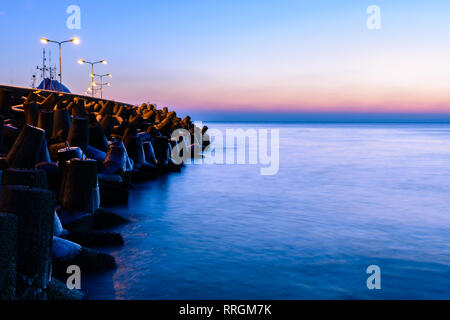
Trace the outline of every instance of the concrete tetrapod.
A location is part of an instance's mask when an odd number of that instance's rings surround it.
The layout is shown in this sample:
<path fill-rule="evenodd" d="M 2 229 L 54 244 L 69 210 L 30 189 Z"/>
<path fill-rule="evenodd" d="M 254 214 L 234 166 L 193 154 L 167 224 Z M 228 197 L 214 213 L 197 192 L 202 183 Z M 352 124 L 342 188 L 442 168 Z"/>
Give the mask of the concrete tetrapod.
<path fill-rule="evenodd" d="M 12 213 L 18 216 L 18 240 L 17 271 L 30 278 L 33 279 L 34 286 L 45 289 L 50 279 L 51 265 L 51 250 L 53 234 L 54 204 L 55 204 L 54 193 L 47 190 L 14 185 L 5 187 L 0 198 L 0 212 L 5 212 Z"/>

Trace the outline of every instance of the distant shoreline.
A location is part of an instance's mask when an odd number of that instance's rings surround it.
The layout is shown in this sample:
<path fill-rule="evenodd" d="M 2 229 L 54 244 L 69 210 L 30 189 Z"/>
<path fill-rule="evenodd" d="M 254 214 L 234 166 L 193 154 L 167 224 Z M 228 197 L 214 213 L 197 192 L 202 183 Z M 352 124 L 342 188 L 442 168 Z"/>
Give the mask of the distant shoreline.
<path fill-rule="evenodd" d="M 248 111 L 236 112 L 238 111 L 210 110 L 203 110 L 187 109 L 182 111 L 187 113 L 194 119 L 201 119 L 206 122 L 260 122 L 283 123 L 372 123 L 377 124 L 381 123 L 406 124 L 413 124 L 411 123 L 422 124 L 426 123 L 435 124 L 450 124 L 450 113 L 394 113 L 340 112 L 278 112 Z"/>

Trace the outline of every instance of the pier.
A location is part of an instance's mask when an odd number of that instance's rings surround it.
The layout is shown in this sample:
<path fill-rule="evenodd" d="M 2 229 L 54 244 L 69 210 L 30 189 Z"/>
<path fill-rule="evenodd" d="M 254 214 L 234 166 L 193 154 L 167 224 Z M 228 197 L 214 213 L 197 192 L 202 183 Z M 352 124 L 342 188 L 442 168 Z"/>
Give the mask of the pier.
<path fill-rule="evenodd" d="M 2 179 L 0 202 L 0 291 L 2 300 L 53 300 L 57 299 L 78 300 L 83 298 L 83 292 L 76 289 L 69 290 L 66 285 L 67 271 L 70 266 L 78 266 L 84 273 L 99 272 L 116 268 L 116 262 L 113 256 L 91 248 L 112 245 L 125 245 L 120 233 L 103 232 L 102 229 L 130 222 L 125 218 L 102 207 L 127 204 L 130 190 L 135 182 L 154 179 L 160 175 L 181 171 L 184 164 L 177 164 L 171 159 L 172 149 L 179 142 L 171 138 L 171 134 L 175 129 L 198 130 L 188 117 L 181 119 L 175 111 L 144 103 L 139 106 L 85 96 L 59 92 L 0 85 L 0 175 Z"/>

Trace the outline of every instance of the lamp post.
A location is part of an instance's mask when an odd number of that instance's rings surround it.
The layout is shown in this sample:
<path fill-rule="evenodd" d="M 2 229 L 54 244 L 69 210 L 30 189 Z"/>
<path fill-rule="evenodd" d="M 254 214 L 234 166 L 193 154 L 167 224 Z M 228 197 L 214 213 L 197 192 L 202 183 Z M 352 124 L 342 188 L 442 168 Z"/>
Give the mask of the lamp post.
<path fill-rule="evenodd" d="M 70 40 L 62 41 L 58 41 L 50 40 L 46 38 L 42 38 L 41 41 L 41 43 L 46 44 L 50 42 L 50 43 L 54 43 L 58 44 L 59 48 L 59 61 L 60 87 L 60 91 L 62 91 L 62 73 L 61 50 L 62 44 L 66 43 L 71 42 L 75 44 L 79 44 L 80 43 L 80 39 L 76 37 Z M 45 80 L 44 78 L 44 82 L 45 84 Z"/>
<path fill-rule="evenodd" d="M 86 94 L 91 94 L 94 90 L 94 94 L 95 93 L 101 89 L 98 88 L 94 88 L 94 89 L 93 91 L 91 87 L 90 87 L 86 90 Z"/>
<path fill-rule="evenodd" d="M 91 78 L 98 77 L 100 78 L 100 88 L 101 98 L 103 98 L 103 85 L 108 86 L 112 85 L 108 82 L 109 83 L 103 83 L 103 77 L 112 77 L 112 74 L 110 73 L 101 75 L 95 74 L 91 74 Z"/>
<path fill-rule="evenodd" d="M 82 59 L 79 59 L 78 62 L 80 64 L 90 64 L 92 68 L 91 76 L 92 77 L 91 86 L 92 92 L 92 97 L 94 97 L 94 76 L 93 78 L 92 76 L 94 73 L 94 65 L 97 64 L 101 63 L 103 64 L 107 64 L 107 62 L 106 60 L 102 60 L 94 62 L 90 62 Z"/>

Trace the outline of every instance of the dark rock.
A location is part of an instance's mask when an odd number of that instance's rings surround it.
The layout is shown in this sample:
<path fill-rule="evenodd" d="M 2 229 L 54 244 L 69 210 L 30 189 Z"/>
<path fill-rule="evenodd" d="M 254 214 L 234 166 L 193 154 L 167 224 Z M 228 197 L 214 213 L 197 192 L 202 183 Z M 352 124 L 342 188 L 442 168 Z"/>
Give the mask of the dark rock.
<path fill-rule="evenodd" d="M 17 215 L 0 213 L 0 300 L 13 300 L 16 296 L 16 268 L 17 246 L 17 232 L 18 220 Z"/>
<path fill-rule="evenodd" d="M 1 212 L 15 213 L 18 217 L 18 246 L 17 271 L 31 278 L 35 278 L 36 286 L 40 288 L 45 288 L 48 282 L 51 271 L 51 249 L 53 233 L 54 207 L 54 193 L 47 190 L 27 187 L 23 186 L 14 185 L 5 187 L 2 193 L 0 201 L 0 208 Z"/>
<path fill-rule="evenodd" d="M 45 137 L 45 131 L 39 128 L 28 125 L 25 125 L 10 150 L 7 157 L 7 161 L 9 166 L 15 168 L 34 168 L 35 164 L 38 163 L 38 159 L 40 154 L 42 144 Z"/>
<path fill-rule="evenodd" d="M 93 213 L 100 205 L 99 196 L 99 189 L 97 173 L 97 161 L 89 159 L 88 160 L 72 159 L 66 166 L 64 170 L 64 180 L 62 184 L 65 188 L 60 191 L 63 192 L 63 208 L 68 211 L 83 212 L 88 212 Z"/>
<path fill-rule="evenodd" d="M 99 182 L 100 194 L 100 206 L 115 205 L 120 205 L 127 204 L 129 196 L 129 191 L 127 187 L 122 183 L 110 183 L 101 181 Z"/>
<path fill-rule="evenodd" d="M 4 125 L 3 132 L 3 143 L 6 148 L 9 149 L 11 148 L 18 136 L 20 132 L 20 130 L 12 124 L 6 124 L 8 125 Z"/>
<path fill-rule="evenodd" d="M 68 240 L 72 241 L 86 247 L 90 248 L 95 247 L 110 246 L 114 246 L 123 245 L 124 241 L 122 235 L 119 233 L 104 232 L 96 231 L 79 231 L 77 232 L 72 232 L 68 234 L 65 238 Z"/>
<path fill-rule="evenodd" d="M 95 273 L 115 269 L 117 266 L 114 257 L 108 254 L 104 253 L 94 250 L 82 247 L 78 254 L 73 257 L 65 259 L 53 258 L 53 269 L 56 275 L 60 277 L 66 276 L 67 268 L 72 265 L 75 265 L 79 267 L 83 273 Z"/>
<path fill-rule="evenodd" d="M 46 172 L 42 170 L 36 169 L 9 168 L 4 172 L 3 179 L 3 185 L 18 185 L 27 186 L 31 188 L 35 188 L 48 189 L 48 184 Z"/>
<path fill-rule="evenodd" d="M 125 218 L 120 215 L 113 212 L 104 210 L 105 209 L 99 208 L 94 215 L 94 228 L 96 229 L 100 229 L 109 228 L 128 223 L 131 221 L 129 219 Z"/>
<path fill-rule="evenodd" d="M 54 278 L 50 281 L 46 290 L 48 300 L 68 301 L 69 300 L 83 300 L 84 296 L 83 292 L 79 290 L 75 289 L 69 289 L 66 284 Z"/>
<path fill-rule="evenodd" d="M 17 275 L 16 282 L 17 280 L 16 300 L 30 300 L 34 301 L 39 300 L 47 300 L 47 294 L 45 289 L 36 286 L 35 278 L 31 278 L 19 273 Z"/>
<path fill-rule="evenodd" d="M 94 226 L 94 216 L 92 213 L 82 212 L 69 212 L 64 210 L 60 211 L 58 215 L 62 224 L 64 228 L 71 232 L 76 231 L 82 231 L 91 230 Z"/>
<path fill-rule="evenodd" d="M 56 163 L 52 162 L 41 162 L 35 165 L 36 169 L 45 171 L 47 178 L 48 185 L 48 189 L 56 193 L 56 199 L 58 199 L 59 192 L 61 179 L 61 175 L 60 170 Z"/>

